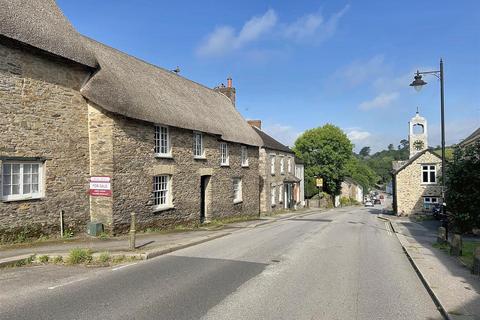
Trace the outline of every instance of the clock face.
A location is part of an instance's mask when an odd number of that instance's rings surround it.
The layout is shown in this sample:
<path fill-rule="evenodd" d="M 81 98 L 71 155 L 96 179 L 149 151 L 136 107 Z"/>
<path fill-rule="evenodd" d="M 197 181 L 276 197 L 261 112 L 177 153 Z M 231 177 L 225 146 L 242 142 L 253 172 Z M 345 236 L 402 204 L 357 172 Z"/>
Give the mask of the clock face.
<path fill-rule="evenodd" d="M 419 140 L 416 140 L 413 145 L 416 150 L 422 150 L 424 148 L 424 144 L 423 141 Z"/>

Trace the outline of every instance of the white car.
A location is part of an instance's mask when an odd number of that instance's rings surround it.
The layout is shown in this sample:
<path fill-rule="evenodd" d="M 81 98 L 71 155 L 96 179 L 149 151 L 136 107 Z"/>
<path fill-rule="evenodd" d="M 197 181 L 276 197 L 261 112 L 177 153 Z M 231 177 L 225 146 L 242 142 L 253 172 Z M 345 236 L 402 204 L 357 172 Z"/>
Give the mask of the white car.
<path fill-rule="evenodd" d="M 369 200 L 365 202 L 364 206 L 367 207 L 374 207 L 374 205 L 372 201 Z"/>

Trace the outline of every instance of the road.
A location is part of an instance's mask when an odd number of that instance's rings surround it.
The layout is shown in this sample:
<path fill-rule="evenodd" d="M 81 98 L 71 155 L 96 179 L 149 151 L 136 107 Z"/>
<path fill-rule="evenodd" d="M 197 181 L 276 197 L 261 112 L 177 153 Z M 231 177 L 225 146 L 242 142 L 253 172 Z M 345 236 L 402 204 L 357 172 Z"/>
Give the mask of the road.
<path fill-rule="evenodd" d="M 0 300 L 0 319 L 243 319 L 443 319 L 404 254 L 396 237 L 382 220 L 377 219 L 377 209 L 348 208 L 283 220 L 256 228 L 242 229 L 228 236 L 140 263 L 81 275 L 75 280 L 18 295 L 11 299 Z"/>

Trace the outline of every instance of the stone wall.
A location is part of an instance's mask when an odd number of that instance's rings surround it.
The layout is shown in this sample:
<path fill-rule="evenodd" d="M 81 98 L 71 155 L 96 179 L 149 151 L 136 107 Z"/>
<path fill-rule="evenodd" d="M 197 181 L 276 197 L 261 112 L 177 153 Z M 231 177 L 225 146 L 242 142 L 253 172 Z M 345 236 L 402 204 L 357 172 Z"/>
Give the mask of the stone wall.
<path fill-rule="evenodd" d="M 397 213 L 403 215 L 407 215 L 415 213 L 421 213 L 423 210 L 423 196 L 432 196 L 441 198 L 441 186 L 439 181 L 441 174 L 441 159 L 430 152 L 426 152 L 405 168 L 395 175 L 396 183 L 396 191 Z M 437 184 L 422 184 L 422 164 L 435 164 L 437 172 Z"/>
<path fill-rule="evenodd" d="M 260 188 L 260 210 L 262 213 L 266 213 L 274 211 L 284 210 L 284 192 L 282 192 L 281 199 L 281 203 L 279 200 L 279 187 L 284 184 L 284 180 L 287 175 L 294 175 L 295 167 L 294 154 L 265 148 L 260 148 L 260 181 L 261 179 Z M 275 154 L 275 174 L 271 175 L 270 156 Z M 275 187 L 275 203 L 272 204 L 271 199 L 271 187 L 272 183 Z M 284 174 L 281 174 L 280 167 L 280 160 L 282 156 L 284 159 Z M 291 158 L 291 173 L 288 173 L 288 159 Z"/>
<path fill-rule="evenodd" d="M 207 219 L 239 215 L 259 215 L 258 164 L 258 148 L 248 146 L 249 167 L 245 168 L 241 167 L 241 150 L 239 144 L 229 143 L 230 166 L 220 167 L 219 137 L 204 134 L 203 139 L 206 159 L 198 160 L 193 158 L 192 139 L 193 131 L 173 127 L 169 127 L 172 149 L 172 158 L 156 158 L 154 154 L 154 124 L 143 122 L 111 114 L 115 121 L 113 147 L 114 164 L 113 183 L 113 217 L 114 233 L 125 232 L 129 227 L 131 211 L 137 213 L 138 228 L 154 227 L 165 228 L 180 224 L 195 223 L 200 222 L 200 175 L 211 175 L 208 196 L 209 200 Z M 157 212 L 153 211 L 153 176 L 162 174 L 171 174 L 173 202 L 174 208 Z M 243 203 L 233 204 L 233 177 L 242 177 Z"/>
<path fill-rule="evenodd" d="M 88 169 L 89 165 L 88 152 L 87 105 L 78 90 L 89 74 L 89 69 L 62 59 L 58 59 L 31 48 L 26 48 L 2 38 L 0 46 L 0 126 L 1 130 L 0 149 L 0 157 L 39 157 L 45 159 L 45 195 L 42 199 L 6 202 L 0 202 L 0 238 L 10 240 L 22 231 L 27 237 L 51 233 L 59 230 L 59 210 L 65 208 L 65 223 L 67 228 L 82 230 L 89 219 L 88 186 Z"/>

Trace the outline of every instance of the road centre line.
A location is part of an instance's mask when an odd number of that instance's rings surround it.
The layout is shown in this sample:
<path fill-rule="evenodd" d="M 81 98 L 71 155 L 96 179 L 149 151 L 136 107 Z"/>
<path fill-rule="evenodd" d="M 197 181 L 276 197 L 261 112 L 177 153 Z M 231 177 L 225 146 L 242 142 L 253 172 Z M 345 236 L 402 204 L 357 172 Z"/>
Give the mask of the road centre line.
<path fill-rule="evenodd" d="M 71 284 L 85 280 L 89 279 L 87 278 L 82 278 L 78 279 L 68 282 L 54 286 L 48 287 L 49 290 L 51 290 L 61 287 Z"/>

